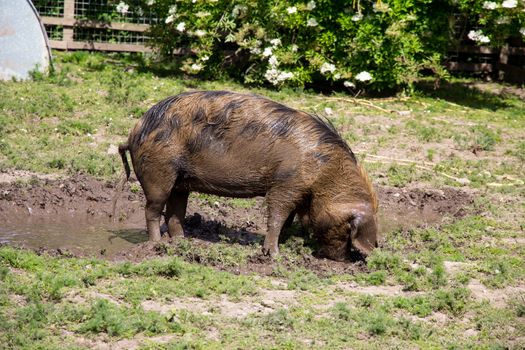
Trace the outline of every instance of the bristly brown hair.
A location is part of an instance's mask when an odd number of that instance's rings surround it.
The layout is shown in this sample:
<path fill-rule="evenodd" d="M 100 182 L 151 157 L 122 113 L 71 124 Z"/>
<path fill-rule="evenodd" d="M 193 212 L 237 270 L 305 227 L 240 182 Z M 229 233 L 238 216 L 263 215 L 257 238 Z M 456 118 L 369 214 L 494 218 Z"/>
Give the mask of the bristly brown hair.
<path fill-rule="evenodd" d="M 379 204 L 378 202 L 377 195 L 374 189 L 371 181 L 365 169 L 359 164 L 358 166 L 359 172 L 364 181 L 368 191 L 371 197 L 374 213 L 377 213 Z"/>

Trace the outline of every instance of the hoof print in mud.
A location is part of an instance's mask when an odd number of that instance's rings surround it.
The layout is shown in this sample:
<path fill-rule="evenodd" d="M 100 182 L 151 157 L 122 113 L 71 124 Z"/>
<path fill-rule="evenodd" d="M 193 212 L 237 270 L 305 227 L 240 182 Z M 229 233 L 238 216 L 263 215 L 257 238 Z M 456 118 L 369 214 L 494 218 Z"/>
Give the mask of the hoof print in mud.
<path fill-rule="evenodd" d="M 312 228 L 315 238 L 324 249 L 326 256 L 336 260 L 343 259 L 352 245 L 366 257 L 377 244 L 377 219 L 378 201 L 370 180 L 351 150 L 332 124 L 320 117 L 296 110 L 256 95 L 235 93 L 226 91 L 200 91 L 183 93 L 163 100 L 147 111 L 131 132 L 127 143 L 118 146 L 128 179 L 130 174 L 127 156 L 129 151 L 135 173 L 143 189 L 146 199 L 146 221 L 150 240 L 158 240 L 160 236 L 160 219 L 166 206 L 166 222 L 170 236 L 182 231 L 190 191 L 232 197 L 247 197 L 265 196 L 268 205 L 266 238 L 263 253 L 274 256 L 278 251 L 276 247 L 281 231 L 289 226 L 297 214 L 303 225 Z"/>

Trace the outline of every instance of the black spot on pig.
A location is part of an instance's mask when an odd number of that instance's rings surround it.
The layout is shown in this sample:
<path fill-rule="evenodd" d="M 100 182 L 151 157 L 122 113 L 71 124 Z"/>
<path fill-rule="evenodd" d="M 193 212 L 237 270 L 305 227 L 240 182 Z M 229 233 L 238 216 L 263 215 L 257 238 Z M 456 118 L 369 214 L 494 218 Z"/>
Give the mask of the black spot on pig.
<path fill-rule="evenodd" d="M 326 154 L 318 153 L 320 152 L 315 152 L 313 155 L 319 162 L 323 164 L 329 161 L 330 160 L 330 156 Z"/>
<path fill-rule="evenodd" d="M 206 114 L 204 109 L 199 107 L 195 112 L 193 116 L 192 121 L 195 124 L 201 124 L 205 122 L 206 120 Z"/>
<path fill-rule="evenodd" d="M 204 99 L 211 100 L 216 99 L 222 97 L 226 95 L 232 94 L 232 92 L 226 91 L 203 91 L 201 92 L 194 92 L 196 93 L 200 93 L 203 98 Z"/>
<path fill-rule="evenodd" d="M 140 145 L 145 141 L 149 134 L 158 129 L 165 122 L 167 117 L 166 113 L 170 106 L 184 96 L 182 95 L 173 96 L 165 99 L 160 102 L 149 109 L 144 115 L 142 119 L 142 124 L 139 130 L 135 133 L 131 144 Z M 169 123 L 172 128 L 177 128 L 178 124 Z"/>
<path fill-rule="evenodd" d="M 264 124 L 255 120 L 251 120 L 246 123 L 241 130 L 239 134 L 241 136 L 249 138 L 252 138 L 256 136 L 266 130 L 266 124 Z"/>
<path fill-rule="evenodd" d="M 348 145 L 341 136 L 335 128 L 335 126 L 326 118 L 322 118 L 316 115 L 312 115 L 313 125 L 312 129 L 313 133 L 317 134 L 319 140 L 319 144 L 327 144 L 335 146 L 342 149 L 345 153 L 349 154 L 355 164 L 358 164 L 355 156 Z"/>
<path fill-rule="evenodd" d="M 288 136 L 295 126 L 294 117 L 293 115 L 282 115 L 280 118 L 274 121 L 269 124 L 270 132 L 271 130 L 272 134 L 278 137 L 284 137 Z"/>

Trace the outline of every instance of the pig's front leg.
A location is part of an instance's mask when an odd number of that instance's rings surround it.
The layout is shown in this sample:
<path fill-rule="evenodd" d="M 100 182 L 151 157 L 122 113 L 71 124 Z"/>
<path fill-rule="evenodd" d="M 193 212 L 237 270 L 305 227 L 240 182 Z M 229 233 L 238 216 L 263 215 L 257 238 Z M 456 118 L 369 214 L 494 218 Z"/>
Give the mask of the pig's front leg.
<path fill-rule="evenodd" d="M 278 245 L 279 235 L 285 223 L 296 207 L 290 202 L 284 202 L 280 197 L 279 200 L 272 200 L 269 196 L 268 201 L 268 212 L 267 231 L 262 250 L 264 255 L 274 256 L 279 253 Z"/>

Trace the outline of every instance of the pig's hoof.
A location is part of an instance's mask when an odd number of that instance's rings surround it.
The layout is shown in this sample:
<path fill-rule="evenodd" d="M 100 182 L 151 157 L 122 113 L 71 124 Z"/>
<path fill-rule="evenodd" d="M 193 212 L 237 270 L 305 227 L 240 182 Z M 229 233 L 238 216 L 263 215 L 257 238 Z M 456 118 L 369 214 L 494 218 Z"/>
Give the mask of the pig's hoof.
<path fill-rule="evenodd" d="M 267 256 L 274 257 L 279 253 L 277 248 L 271 248 L 263 247 L 262 250 L 263 255 Z"/>

